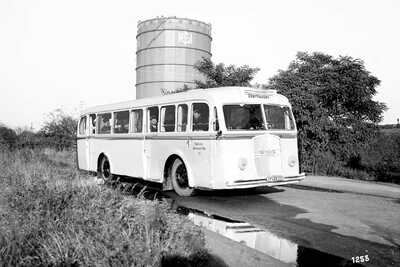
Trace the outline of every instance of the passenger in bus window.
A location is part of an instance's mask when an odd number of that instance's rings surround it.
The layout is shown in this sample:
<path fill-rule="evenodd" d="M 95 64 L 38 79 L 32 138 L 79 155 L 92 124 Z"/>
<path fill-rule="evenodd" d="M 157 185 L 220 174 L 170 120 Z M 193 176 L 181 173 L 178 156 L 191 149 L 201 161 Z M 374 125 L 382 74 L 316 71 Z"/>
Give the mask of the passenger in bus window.
<path fill-rule="evenodd" d="M 249 127 L 246 129 L 255 130 L 259 130 L 263 128 L 263 126 L 262 119 L 258 117 L 257 116 L 258 113 L 253 109 L 254 110 L 250 110 L 250 112 Z"/>
<path fill-rule="evenodd" d="M 193 131 L 208 131 L 208 118 L 203 118 L 203 116 L 199 109 L 194 109 L 193 114 Z"/>
<path fill-rule="evenodd" d="M 158 123 L 157 118 L 156 116 L 152 116 L 151 118 L 150 125 L 150 131 L 153 132 L 157 132 L 158 128 L 157 129 Z"/>

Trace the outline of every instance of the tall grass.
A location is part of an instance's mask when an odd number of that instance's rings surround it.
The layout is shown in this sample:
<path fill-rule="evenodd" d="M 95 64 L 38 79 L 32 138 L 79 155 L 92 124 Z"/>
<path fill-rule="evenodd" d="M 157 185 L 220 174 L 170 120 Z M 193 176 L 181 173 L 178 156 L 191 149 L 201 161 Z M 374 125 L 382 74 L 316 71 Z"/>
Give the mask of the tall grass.
<path fill-rule="evenodd" d="M 0 153 L 0 265 L 7 266 L 160 266 L 161 262 L 172 255 L 189 258 L 193 255 L 201 255 L 205 253 L 205 241 L 201 230 L 187 219 L 171 211 L 166 202 L 152 201 L 141 198 L 128 197 L 117 190 L 113 190 L 106 186 L 100 186 L 95 183 L 92 177 L 84 176 L 75 170 L 73 153 L 66 151 L 57 152 L 52 150 L 21 150 L 12 152 L 4 150 Z"/>

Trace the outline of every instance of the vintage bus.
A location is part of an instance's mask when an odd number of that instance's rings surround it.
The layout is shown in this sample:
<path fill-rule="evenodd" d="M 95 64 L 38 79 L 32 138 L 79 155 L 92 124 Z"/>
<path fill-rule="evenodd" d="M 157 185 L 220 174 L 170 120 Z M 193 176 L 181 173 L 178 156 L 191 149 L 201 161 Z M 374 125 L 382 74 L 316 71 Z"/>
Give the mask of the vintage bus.
<path fill-rule="evenodd" d="M 89 108 L 82 113 L 78 122 L 77 141 L 78 169 L 96 172 L 99 178 L 109 180 L 117 176 L 128 176 L 162 184 L 163 190 L 174 190 L 180 196 L 190 196 L 198 189 L 231 189 L 281 185 L 298 182 L 304 178 L 304 174 L 299 172 L 299 168 L 296 126 L 288 99 L 274 90 L 267 90 L 242 87 L 221 87 L 223 88 L 200 89 L 168 95 L 105 105 Z"/>

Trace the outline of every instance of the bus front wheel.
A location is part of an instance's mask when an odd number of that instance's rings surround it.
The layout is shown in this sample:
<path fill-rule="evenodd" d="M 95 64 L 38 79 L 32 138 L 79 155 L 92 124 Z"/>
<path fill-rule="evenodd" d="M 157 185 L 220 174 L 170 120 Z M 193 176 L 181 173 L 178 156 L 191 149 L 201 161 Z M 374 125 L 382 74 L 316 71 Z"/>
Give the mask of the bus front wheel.
<path fill-rule="evenodd" d="M 108 182 L 112 180 L 113 179 L 113 175 L 111 172 L 110 163 L 107 157 L 105 156 L 100 160 L 100 164 L 98 172 L 98 177 L 102 179 L 106 182 Z"/>
<path fill-rule="evenodd" d="M 171 173 L 172 183 L 174 190 L 178 195 L 183 196 L 192 196 L 194 193 L 194 189 L 189 187 L 188 177 L 186 168 L 184 164 L 181 159 L 176 159 L 173 164 L 171 169 Z"/>

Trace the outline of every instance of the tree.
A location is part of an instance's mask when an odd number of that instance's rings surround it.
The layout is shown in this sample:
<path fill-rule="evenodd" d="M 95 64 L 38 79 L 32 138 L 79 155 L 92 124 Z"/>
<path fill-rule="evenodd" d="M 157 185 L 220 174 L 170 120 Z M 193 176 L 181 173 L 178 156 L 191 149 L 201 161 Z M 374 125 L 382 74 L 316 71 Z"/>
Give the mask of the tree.
<path fill-rule="evenodd" d="M 48 118 L 44 125 L 40 130 L 39 133 L 44 139 L 46 143 L 45 145 L 52 146 L 59 149 L 71 148 L 75 144 L 75 140 L 77 124 L 77 120 L 70 115 L 64 113 L 61 109 L 58 109 L 53 112 L 48 114 Z"/>
<path fill-rule="evenodd" d="M 5 126 L 4 124 L 0 123 L 0 148 L 14 149 L 16 146 L 17 140 L 17 136 L 14 130 Z"/>
<path fill-rule="evenodd" d="M 246 65 L 238 67 L 231 65 L 225 66 L 222 62 L 216 65 L 210 60 L 212 59 L 204 58 L 195 65 L 196 69 L 206 77 L 205 81 L 201 81 L 197 80 L 195 82 L 197 88 L 209 88 L 227 86 L 250 86 L 250 82 L 254 77 L 259 70 L 259 68 L 252 68 Z"/>
<path fill-rule="evenodd" d="M 299 52 L 295 60 L 291 62 L 287 70 L 280 70 L 278 74 L 270 79 L 267 88 L 276 89 L 291 101 L 299 132 L 299 145 L 301 158 L 307 170 L 315 170 L 315 161 L 320 158 L 322 154 L 330 153 L 336 159 L 348 163 L 352 158 L 357 156 L 357 148 L 376 134 L 376 124 L 382 120 L 382 113 L 386 108 L 385 104 L 375 101 L 371 98 L 377 93 L 376 88 L 381 82 L 367 71 L 362 60 L 339 56 L 338 58 L 318 52 L 310 54 L 303 52 Z"/>
<path fill-rule="evenodd" d="M 28 148 L 33 149 L 38 147 L 44 142 L 43 137 L 40 133 L 36 133 L 32 127 L 19 127 L 15 129 L 18 137 L 17 146 L 20 148 Z"/>

